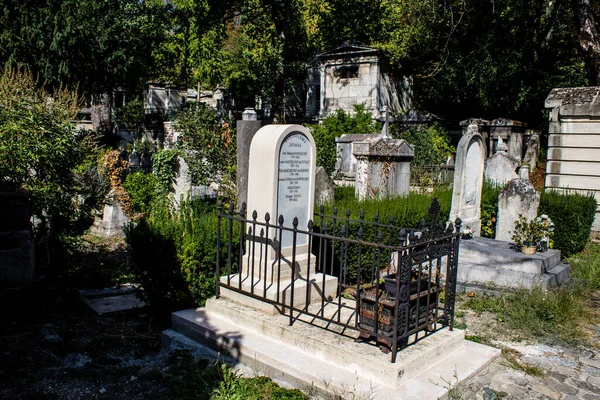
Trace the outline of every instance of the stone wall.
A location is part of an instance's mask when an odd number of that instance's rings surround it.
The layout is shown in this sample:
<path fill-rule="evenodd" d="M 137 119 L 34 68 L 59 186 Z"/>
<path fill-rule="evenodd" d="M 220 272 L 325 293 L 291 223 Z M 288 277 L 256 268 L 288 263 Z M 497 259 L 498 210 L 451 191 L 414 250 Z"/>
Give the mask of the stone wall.
<path fill-rule="evenodd" d="M 600 87 L 585 87 L 583 88 L 563 88 L 553 89 L 546 100 L 545 107 L 550 109 L 549 120 L 548 158 L 545 185 L 546 189 L 579 191 L 584 193 L 593 192 L 600 205 Z M 592 230 L 600 233 L 600 207 L 598 208 Z"/>

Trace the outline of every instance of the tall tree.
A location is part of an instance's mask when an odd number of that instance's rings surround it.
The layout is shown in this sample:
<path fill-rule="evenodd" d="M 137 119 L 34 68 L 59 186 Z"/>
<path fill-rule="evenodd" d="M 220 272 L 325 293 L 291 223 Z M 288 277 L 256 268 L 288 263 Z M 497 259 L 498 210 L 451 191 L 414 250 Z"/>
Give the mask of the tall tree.
<path fill-rule="evenodd" d="M 581 47 L 590 85 L 596 85 L 600 84 L 600 36 L 596 22 L 594 12 L 592 8 L 590 0 L 570 0 L 573 10 L 575 25 L 579 34 L 579 42 Z"/>

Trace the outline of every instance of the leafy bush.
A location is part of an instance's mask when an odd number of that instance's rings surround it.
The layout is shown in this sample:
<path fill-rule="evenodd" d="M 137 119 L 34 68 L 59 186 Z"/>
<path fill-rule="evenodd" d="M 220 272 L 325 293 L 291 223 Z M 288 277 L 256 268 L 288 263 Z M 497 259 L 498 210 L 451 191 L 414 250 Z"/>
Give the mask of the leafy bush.
<path fill-rule="evenodd" d="M 337 155 L 336 151 L 335 138 L 345 134 L 368 134 L 377 133 L 380 129 L 379 124 L 373 121 L 370 112 L 366 110 L 365 105 L 354 105 L 354 114 L 347 114 L 341 109 L 337 110 L 334 114 L 328 116 L 319 124 L 310 125 L 309 128 L 316 144 L 317 152 L 317 157 L 316 164 L 323 167 L 330 176 L 334 173 Z"/>
<path fill-rule="evenodd" d="M 324 206 L 324 216 L 336 215 L 342 218 L 347 217 L 347 211 L 351 210 L 350 219 L 358 220 L 362 211 L 365 221 L 372 222 L 377 221 L 382 224 L 392 224 L 397 227 L 417 229 L 421 227 L 421 221 L 430 222 L 428 211 L 433 199 L 437 198 L 440 205 L 440 214 L 438 218 L 444 221 L 448 220 L 451 205 L 452 189 L 448 187 L 441 187 L 436 189 L 430 194 L 412 192 L 405 196 L 401 197 L 360 201 L 353 196 L 337 199 L 334 204 Z M 363 224 L 363 240 L 367 242 L 376 243 L 378 239 L 378 231 L 382 231 L 382 243 L 394 245 L 398 243 L 398 230 L 384 227 L 376 227 L 371 224 Z M 374 247 L 364 246 L 361 250 L 360 263 L 362 267 L 361 280 L 370 280 L 375 254 Z M 346 257 L 347 273 L 348 282 L 355 282 L 357 278 L 357 268 L 359 259 L 358 246 L 348 246 Z M 335 222 L 329 218 L 322 219 L 317 215 L 314 220 L 317 226 L 316 231 L 324 230 L 324 224 L 328 223 L 328 234 L 341 235 L 342 227 L 346 224 L 343 220 Z M 348 226 L 348 237 L 357 238 L 361 223 L 351 222 Z M 340 268 L 342 255 L 342 248 L 338 245 L 335 250 L 334 268 Z M 314 241 L 313 253 L 318 255 L 318 241 Z M 390 254 L 384 254 L 384 260 L 388 258 Z M 382 268 L 386 262 L 382 260 Z"/>
<path fill-rule="evenodd" d="M 219 192 L 225 199 L 233 201 L 235 196 L 237 156 L 236 137 L 235 132 L 228 123 L 221 123 L 216 111 L 211 107 L 203 103 L 193 104 L 187 109 L 179 113 L 175 122 L 175 128 L 183 132 L 178 141 L 178 146 L 182 151 L 182 155 L 188 166 L 192 182 L 196 184 L 209 185 L 216 182 L 219 186 Z"/>
<path fill-rule="evenodd" d="M 495 238 L 495 233 L 498 210 L 498 199 L 499 193 L 502 189 L 502 187 L 489 180 L 484 180 L 482 191 L 481 206 L 481 237 Z"/>
<path fill-rule="evenodd" d="M 83 193 L 77 191 L 86 185 L 77 185 L 74 178 L 76 169 L 82 164 L 95 158 L 97 149 L 94 138 L 84 132 L 76 133 L 72 122 L 80 106 L 76 91 L 65 89 L 56 89 L 52 94 L 39 87 L 30 70 L 8 68 L 0 71 L 0 185 L 26 190 L 31 194 L 32 211 L 42 222 L 42 230 L 48 228 L 52 236 L 57 237 L 63 232 L 71 228 L 72 223 L 78 218 L 76 196 Z"/>
<path fill-rule="evenodd" d="M 157 185 L 157 179 L 155 175 L 146 173 L 142 171 L 135 171 L 137 172 L 127 175 L 123 183 L 123 187 L 129 195 L 131 202 L 131 208 L 132 212 L 138 214 L 138 213 L 145 214 L 150 210 L 151 205 L 156 197 Z"/>
<path fill-rule="evenodd" d="M 178 210 L 169 209 L 169 202 L 153 202 L 153 207 L 146 218 L 142 218 L 139 223 L 130 225 L 126 231 L 126 239 L 130 248 L 136 278 L 142 289 L 142 294 L 157 316 L 167 318 L 170 311 L 202 304 L 215 293 L 215 274 L 217 254 L 217 222 L 216 209 L 213 203 L 202 201 L 181 202 Z M 239 225 L 233 224 L 233 246 L 239 246 Z M 227 260 L 227 247 L 222 245 L 221 252 L 222 259 Z M 226 237 L 227 226 L 222 226 L 222 238 Z M 237 265 L 235 257 L 233 261 Z"/>
<path fill-rule="evenodd" d="M 537 214 L 545 214 L 549 216 L 555 224 L 554 247 L 561 250 L 562 254 L 566 257 L 582 251 L 586 246 L 589 240 L 592 225 L 596 214 L 597 202 L 592 194 L 587 195 L 576 193 L 562 193 L 555 191 L 546 191 L 541 195 L 540 206 Z"/>
<path fill-rule="evenodd" d="M 434 166 L 444 163 L 449 156 L 453 155 L 456 151 L 454 147 L 450 145 L 449 139 L 447 131 L 437 122 L 430 126 L 413 129 L 409 129 L 398 133 L 397 138 L 404 139 L 410 144 L 415 146 L 415 155 L 410 166 L 419 167 Z"/>

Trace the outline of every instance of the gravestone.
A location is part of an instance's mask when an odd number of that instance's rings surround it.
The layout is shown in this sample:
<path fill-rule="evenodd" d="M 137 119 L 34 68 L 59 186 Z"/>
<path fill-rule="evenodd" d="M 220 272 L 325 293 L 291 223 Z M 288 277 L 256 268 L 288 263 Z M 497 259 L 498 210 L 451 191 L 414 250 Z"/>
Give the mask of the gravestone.
<path fill-rule="evenodd" d="M 410 163 L 414 157 L 414 147 L 403 139 L 392 139 L 379 135 L 380 136 L 353 143 L 353 153 L 357 160 L 355 184 L 355 196 L 361 200 L 369 198 L 381 198 L 405 195 L 410 191 Z"/>
<path fill-rule="evenodd" d="M 498 214 L 495 239 L 505 241 L 512 241 L 511 235 L 514 230 L 514 224 L 520 214 L 526 217 L 528 222 L 537 217 L 537 212 L 540 201 L 540 193 L 536 191 L 529 180 L 518 178 L 510 181 L 505 189 L 500 192 L 498 203 Z"/>
<path fill-rule="evenodd" d="M 295 292 L 306 293 L 306 284 L 311 285 L 311 300 L 321 299 L 320 291 L 325 278 L 328 295 L 334 296 L 337 289 L 337 278 L 315 273 L 316 257 L 310 253 L 308 246 L 308 235 L 300 233 L 296 236 L 295 254 L 293 244 L 293 232 L 283 230 L 279 244 L 279 230 L 275 228 L 279 223 L 280 216 L 283 217 L 283 226 L 291 228 L 295 217 L 298 221 L 297 230 L 308 231 L 308 221 L 313 219 L 315 190 L 316 148 L 312 137 L 307 129 L 299 125 L 267 125 L 256 132 L 250 146 L 249 156 L 247 218 L 264 223 L 268 213 L 270 228 L 255 226 L 255 231 L 248 234 L 247 249 L 242 261 L 242 273 L 232 277 L 232 286 L 238 284 L 241 278 L 243 290 L 250 292 L 254 286 L 262 289 L 265 279 L 268 287 L 264 297 L 272 299 L 279 297 L 285 305 L 290 303 L 290 281 L 295 280 Z M 276 313 L 279 311 L 271 305 L 224 289 L 222 295 L 266 312 Z M 306 302 L 306 296 L 294 296 L 294 306 L 303 306 Z M 292 259 L 295 255 L 295 264 L 292 269 Z M 308 276 L 311 282 L 305 282 Z M 227 277 L 221 279 L 226 282 Z"/>
<path fill-rule="evenodd" d="M 323 167 L 319 166 L 316 170 L 315 177 L 315 194 L 314 203 L 318 205 L 333 202 L 335 195 L 335 184 L 327 172 Z"/>
<path fill-rule="evenodd" d="M 452 204 L 450 215 L 450 220 L 454 221 L 457 217 L 461 218 L 463 226 L 473 228 L 475 231 L 474 235 L 479 237 L 481 229 L 480 208 L 484 171 L 485 151 L 484 138 L 480 133 L 477 125 L 472 123 L 463 135 L 457 147 Z"/>
<path fill-rule="evenodd" d="M 485 170 L 485 177 L 489 180 L 503 186 L 509 181 L 518 177 L 516 171 L 520 164 L 518 160 L 508 154 L 508 148 L 499 135 L 495 154 L 486 161 Z"/>

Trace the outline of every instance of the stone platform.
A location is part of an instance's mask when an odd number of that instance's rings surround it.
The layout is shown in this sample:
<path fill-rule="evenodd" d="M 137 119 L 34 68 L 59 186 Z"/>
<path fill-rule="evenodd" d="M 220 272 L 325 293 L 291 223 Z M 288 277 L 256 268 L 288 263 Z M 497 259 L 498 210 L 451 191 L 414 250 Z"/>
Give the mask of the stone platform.
<path fill-rule="evenodd" d="M 468 240 L 461 240 L 459 254 L 458 279 L 459 283 L 503 287 L 515 289 L 539 286 L 543 288 L 557 287 L 569 279 L 569 265 L 561 262 L 560 251 L 550 249 L 545 252 L 539 252 L 533 255 L 526 255 L 515 249 L 511 243 L 492 239 L 478 237 Z"/>
<path fill-rule="evenodd" d="M 289 326 L 289 315 L 270 315 L 225 299 L 210 299 L 205 308 L 180 311 L 172 314 L 172 329 L 188 337 L 216 349 L 240 363 L 253 368 L 257 373 L 308 391 L 349 398 L 406 399 L 436 399 L 445 395 L 452 385 L 473 375 L 499 354 L 500 350 L 464 340 L 464 331 L 443 329 L 422 339 L 415 344 L 399 352 L 396 363 L 390 363 L 390 354 L 385 354 L 371 344 L 354 342 L 357 331 L 341 328 L 336 332 L 308 324 L 308 317 L 296 321 L 293 326 Z M 351 300 L 344 300 L 349 307 L 344 315 L 340 315 L 341 320 L 346 321 L 353 317 Z M 333 310 L 327 310 L 325 314 L 332 314 Z"/>

